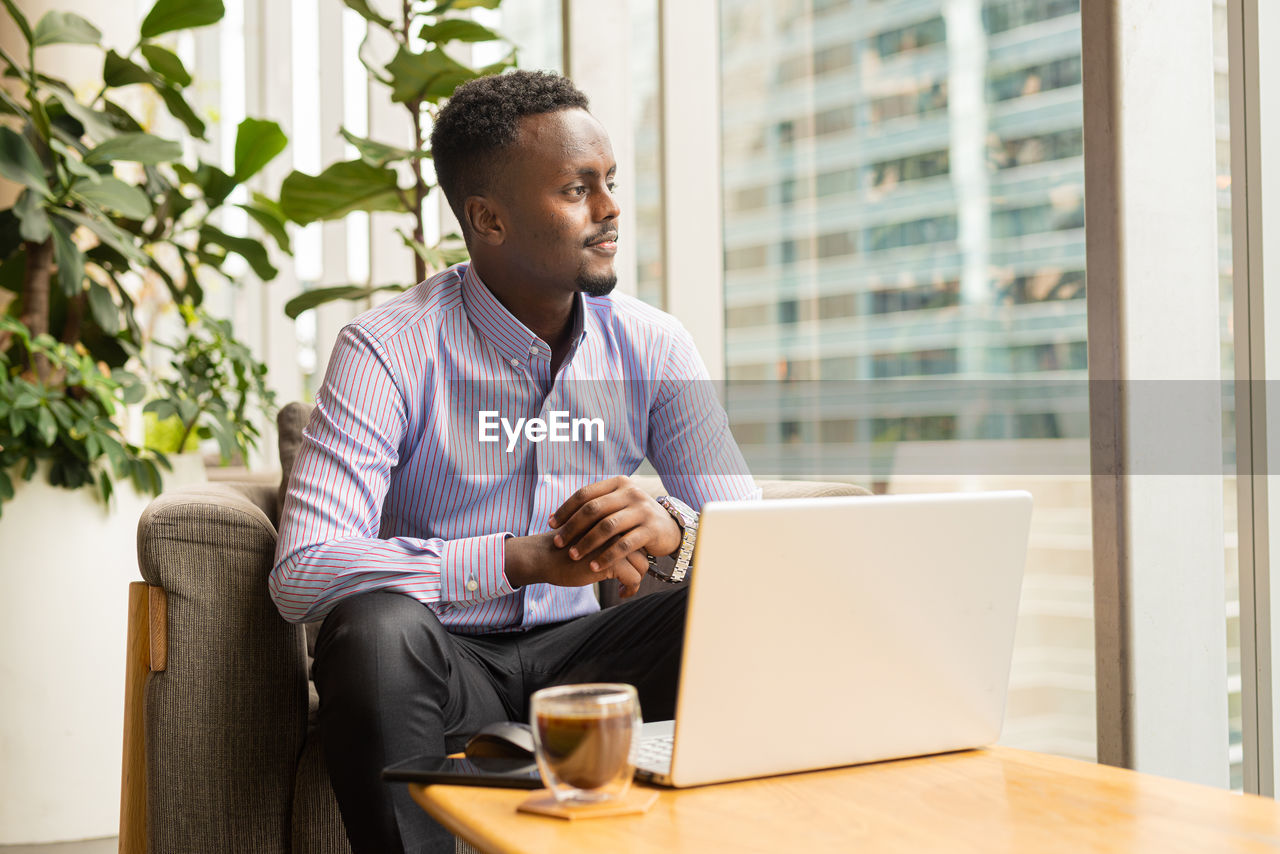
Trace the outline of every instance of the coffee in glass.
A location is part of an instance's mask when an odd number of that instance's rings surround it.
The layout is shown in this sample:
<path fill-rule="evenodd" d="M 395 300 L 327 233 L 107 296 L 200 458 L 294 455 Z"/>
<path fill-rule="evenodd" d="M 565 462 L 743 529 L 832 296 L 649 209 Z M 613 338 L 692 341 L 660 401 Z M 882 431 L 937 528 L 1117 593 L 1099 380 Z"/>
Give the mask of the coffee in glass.
<path fill-rule="evenodd" d="M 637 694 L 633 686 L 619 683 L 595 683 L 552 687 L 535 692 L 530 701 L 537 762 L 544 782 L 555 798 L 562 803 L 598 803 L 621 798 L 627 792 L 634 772 L 633 745 L 640 726 L 640 712 Z"/>

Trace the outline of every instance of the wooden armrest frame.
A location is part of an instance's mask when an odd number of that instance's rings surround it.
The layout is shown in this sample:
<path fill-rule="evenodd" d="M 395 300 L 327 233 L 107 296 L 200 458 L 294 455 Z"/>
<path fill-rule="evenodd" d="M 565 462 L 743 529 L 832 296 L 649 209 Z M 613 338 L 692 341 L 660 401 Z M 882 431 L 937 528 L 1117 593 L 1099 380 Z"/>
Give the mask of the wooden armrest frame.
<path fill-rule="evenodd" d="M 163 588 L 142 582 L 134 582 L 129 585 L 127 645 L 119 847 L 120 854 L 147 854 L 146 804 L 146 768 L 144 695 L 148 674 L 165 670 L 167 661 L 167 596 Z"/>

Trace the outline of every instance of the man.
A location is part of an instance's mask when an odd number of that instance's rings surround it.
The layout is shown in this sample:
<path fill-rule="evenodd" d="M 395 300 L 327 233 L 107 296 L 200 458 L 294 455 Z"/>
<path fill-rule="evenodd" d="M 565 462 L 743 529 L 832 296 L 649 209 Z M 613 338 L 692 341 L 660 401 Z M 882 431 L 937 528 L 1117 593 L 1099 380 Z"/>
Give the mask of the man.
<path fill-rule="evenodd" d="M 283 512 L 271 593 L 286 620 L 324 619 L 315 659 L 322 746 L 354 851 L 452 850 L 452 838 L 413 803 L 403 785 L 385 786 L 378 777 L 383 766 L 417 754 L 459 751 L 470 734 L 494 720 L 525 720 L 529 694 L 549 684 L 621 680 L 636 685 L 646 719 L 672 718 L 684 621 L 684 587 L 599 610 L 592 583 L 620 584 L 623 598 L 633 595 L 647 571 L 683 572 L 699 508 L 705 500 L 758 498 L 689 334 L 673 318 L 621 294 L 612 296 L 619 210 L 613 194 L 616 166 L 605 130 L 587 111 L 587 99 L 567 80 L 554 74 L 517 72 L 463 84 L 438 116 L 431 140 L 438 179 L 462 228 L 471 258 L 357 319 L 340 333 L 298 457 Z M 657 502 L 628 479 L 647 455 L 673 495 Z"/>

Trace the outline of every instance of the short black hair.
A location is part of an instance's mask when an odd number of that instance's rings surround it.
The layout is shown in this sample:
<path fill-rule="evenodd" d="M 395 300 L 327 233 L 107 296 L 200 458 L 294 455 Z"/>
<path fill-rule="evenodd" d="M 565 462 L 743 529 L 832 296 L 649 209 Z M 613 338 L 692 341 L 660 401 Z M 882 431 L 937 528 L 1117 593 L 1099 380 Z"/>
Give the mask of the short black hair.
<path fill-rule="evenodd" d="M 517 70 L 509 73 L 482 77 L 460 84 L 437 116 L 431 134 L 431 147 L 437 180 L 462 228 L 464 237 L 470 237 L 463 210 L 465 199 L 487 189 L 485 183 L 503 164 L 508 150 L 517 137 L 520 118 L 574 108 L 588 109 L 588 98 L 568 79 L 554 72 Z"/>

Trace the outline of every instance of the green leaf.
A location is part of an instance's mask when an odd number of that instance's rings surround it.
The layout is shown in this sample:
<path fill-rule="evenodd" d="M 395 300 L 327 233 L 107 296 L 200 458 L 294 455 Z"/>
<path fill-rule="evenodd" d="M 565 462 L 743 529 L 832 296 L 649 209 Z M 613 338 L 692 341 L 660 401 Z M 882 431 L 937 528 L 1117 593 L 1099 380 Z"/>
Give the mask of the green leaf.
<path fill-rule="evenodd" d="M 280 205 L 277 201 L 257 191 L 252 191 L 251 196 L 252 204 L 256 207 L 270 214 L 274 217 L 282 222 L 286 222 L 288 219 Z"/>
<path fill-rule="evenodd" d="M 279 272 L 271 265 L 266 248 L 258 241 L 251 238 L 232 236 L 210 225 L 203 225 L 199 233 L 202 242 L 213 244 L 240 255 L 248 262 L 258 277 L 266 282 L 274 278 Z"/>
<path fill-rule="evenodd" d="M 17 23 L 28 43 L 33 43 L 33 34 L 31 28 L 27 19 L 17 7 L 12 0 L 2 0 L 3 4 L 13 19 Z"/>
<path fill-rule="evenodd" d="M 409 159 L 421 159 L 430 157 L 430 153 L 422 150 L 416 151 L 396 147 L 357 136 L 348 131 L 344 128 L 340 128 L 341 135 L 352 145 L 356 148 L 365 162 L 376 167 L 381 167 L 393 162 Z"/>
<path fill-rule="evenodd" d="M 243 182 L 259 171 L 286 148 L 288 140 L 276 122 L 251 118 L 247 118 L 238 125 L 235 147 L 233 176 L 237 183 Z"/>
<path fill-rule="evenodd" d="M 66 111 L 83 125 L 86 133 L 95 140 L 100 142 L 118 135 L 117 131 L 112 125 L 106 114 L 93 110 L 78 102 L 70 91 L 62 90 L 53 95 Z"/>
<path fill-rule="evenodd" d="M 21 229 L 21 222 L 12 209 L 0 210 L 0 258 L 8 258 L 22 246 Z M 4 314 L 0 313 L 0 323 Z"/>
<path fill-rule="evenodd" d="M 286 229 L 286 221 L 282 214 L 278 215 L 271 210 L 252 204 L 241 204 L 237 206 L 248 213 L 250 217 L 262 227 L 264 231 L 272 237 L 280 248 L 287 253 L 292 254 L 290 239 Z"/>
<path fill-rule="evenodd" d="M 143 44 L 140 49 L 144 57 L 153 71 L 159 74 L 172 84 L 182 87 L 189 86 L 193 79 L 178 56 L 168 49 L 156 44 Z"/>
<path fill-rule="evenodd" d="M 117 211 L 128 219 L 145 220 L 152 212 L 151 202 L 143 191 L 115 177 L 105 176 L 96 184 L 85 181 L 78 181 L 71 190 L 81 198 L 106 209 Z"/>
<path fill-rule="evenodd" d="M 20 221 L 20 233 L 23 240 L 38 244 L 42 244 L 49 238 L 51 226 L 48 216 L 37 194 L 28 189 L 23 191 L 13 208 Z"/>
<path fill-rule="evenodd" d="M 39 157 L 31 143 L 22 135 L 7 127 L 0 126 L 0 175 L 26 186 L 48 198 L 52 195 Z"/>
<path fill-rule="evenodd" d="M 33 43 L 36 47 L 58 43 L 89 44 L 99 44 L 103 35 L 95 26 L 85 19 L 75 14 L 67 12 L 49 11 L 40 19 L 35 28 L 33 36 Z"/>
<path fill-rule="evenodd" d="M 13 498 L 15 494 L 13 483 L 7 471 L 0 469 L 0 502 L 9 500 Z"/>
<path fill-rule="evenodd" d="M 306 291 L 291 299 L 285 304 L 285 314 L 294 320 L 303 312 L 320 305 L 339 300 L 354 300 L 366 298 L 378 292 L 387 291 L 403 292 L 408 286 L 392 284 L 372 287 L 360 285 L 347 285 L 319 288 Z"/>
<path fill-rule="evenodd" d="M 110 477 L 106 471 L 101 471 L 98 476 L 96 483 L 99 496 L 103 504 L 109 503 L 113 493 L 113 486 Z"/>
<path fill-rule="evenodd" d="M 91 230 L 106 244 L 138 264 L 149 266 L 152 259 L 135 245 L 131 236 L 109 222 L 97 219 L 78 211 L 62 207 L 53 207 L 50 212 L 77 225 L 81 225 Z"/>
<path fill-rule="evenodd" d="M 38 436 L 44 446 L 51 446 L 55 440 L 57 435 L 57 425 L 53 415 L 49 409 L 42 407 L 37 412 L 35 425 Z"/>
<path fill-rule="evenodd" d="M 202 286 L 199 280 L 196 269 L 192 261 L 189 253 L 184 251 L 179 253 L 185 275 L 183 287 L 183 296 L 196 306 L 202 304 L 204 295 Z M 171 283 L 171 291 L 174 288 Z M 156 267 L 160 266 L 157 262 Z"/>
<path fill-rule="evenodd" d="M 392 21 L 380 15 L 369 6 L 368 0 L 343 0 L 345 5 L 358 13 L 362 17 L 369 22 L 377 24 L 385 29 L 392 29 Z"/>
<path fill-rule="evenodd" d="M 471 20 L 463 18 L 451 18 L 441 20 L 434 24 L 424 24 L 419 31 L 419 38 L 429 42 L 442 43 L 452 41 L 475 42 L 498 40 L 502 37 L 492 30 Z"/>
<path fill-rule="evenodd" d="M 28 121 L 31 121 L 31 117 L 27 110 L 7 92 L 0 88 L 0 102 L 6 107 L 5 111 L 23 118 Z"/>
<path fill-rule="evenodd" d="M 201 27 L 215 24 L 223 18 L 225 11 L 222 0 L 158 0 L 142 22 L 140 35 L 145 39 L 150 39 L 167 32 Z"/>
<path fill-rule="evenodd" d="M 438 47 L 430 51 L 419 53 L 412 52 L 401 45 L 392 61 L 385 67 L 392 77 L 392 101 L 405 103 L 426 98 L 440 98 L 449 96 L 459 84 L 476 77 L 476 72 L 457 62 Z"/>
<path fill-rule="evenodd" d="M 199 187 L 205 196 L 211 208 L 217 207 L 236 186 L 236 180 L 217 167 L 201 161 L 197 169 L 194 173 L 180 164 L 175 164 L 175 170 L 183 182 L 194 184 Z"/>
<path fill-rule="evenodd" d="M 205 139 L 205 124 L 198 116 L 176 88 L 166 83 L 154 83 L 154 87 L 165 103 L 168 110 L 172 116 L 182 122 L 189 132 L 201 140 Z"/>
<path fill-rule="evenodd" d="M 421 242 L 399 229 L 395 229 L 396 233 L 400 236 L 404 244 L 418 255 L 429 268 L 435 268 L 440 266 L 441 257 L 440 253 L 427 247 Z"/>
<path fill-rule="evenodd" d="M 153 83 L 155 78 L 143 68 L 127 58 L 120 55 L 114 50 L 109 50 L 104 58 L 103 75 L 104 84 L 109 87 L 121 87 L 138 83 L 146 84 Z"/>
<path fill-rule="evenodd" d="M 99 327 L 108 335 L 116 335 L 120 330 L 120 309 L 114 302 L 109 291 L 97 282 L 91 280 L 89 286 L 88 301 L 91 315 Z"/>
<path fill-rule="evenodd" d="M 20 248 L 4 260 L 0 267 L 0 289 L 16 293 L 21 293 L 26 265 L 26 248 Z"/>
<path fill-rule="evenodd" d="M 62 157 L 62 164 L 75 178 L 82 178 L 95 183 L 100 182 L 105 175 L 81 159 L 77 149 L 73 148 L 62 141 L 59 137 L 55 136 L 49 140 L 50 148 Z"/>
<path fill-rule="evenodd" d="M 497 9 L 502 0 L 443 0 L 437 6 L 425 14 L 434 16 L 450 10 L 457 11 L 473 8 Z"/>
<path fill-rule="evenodd" d="M 177 160 L 182 157 L 182 148 L 180 143 L 145 133 L 123 133 L 98 145 L 85 155 L 84 162 L 91 165 L 122 161 L 150 164 L 162 163 Z"/>
<path fill-rule="evenodd" d="M 84 266 L 84 257 L 71 238 L 71 230 L 64 222 L 52 221 L 52 233 L 58 278 L 62 291 L 66 296 L 71 297 L 80 292 L 85 275 Z"/>
<path fill-rule="evenodd" d="M 303 225 L 320 220 L 340 219 L 353 211 L 404 211 L 397 191 L 396 174 L 393 169 L 373 167 L 362 160 L 335 163 L 315 177 L 295 170 L 282 184 L 280 204 L 285 214 L 291 220 Z"/>
<path fill-rule="evenodd" d="M 112 122 L 112 126 L 116 133 L 125 132 L 141 133 L 145 131 L 138 121 L 122 107 L 108 99 L 103 98 L 103 113 Z"/>

